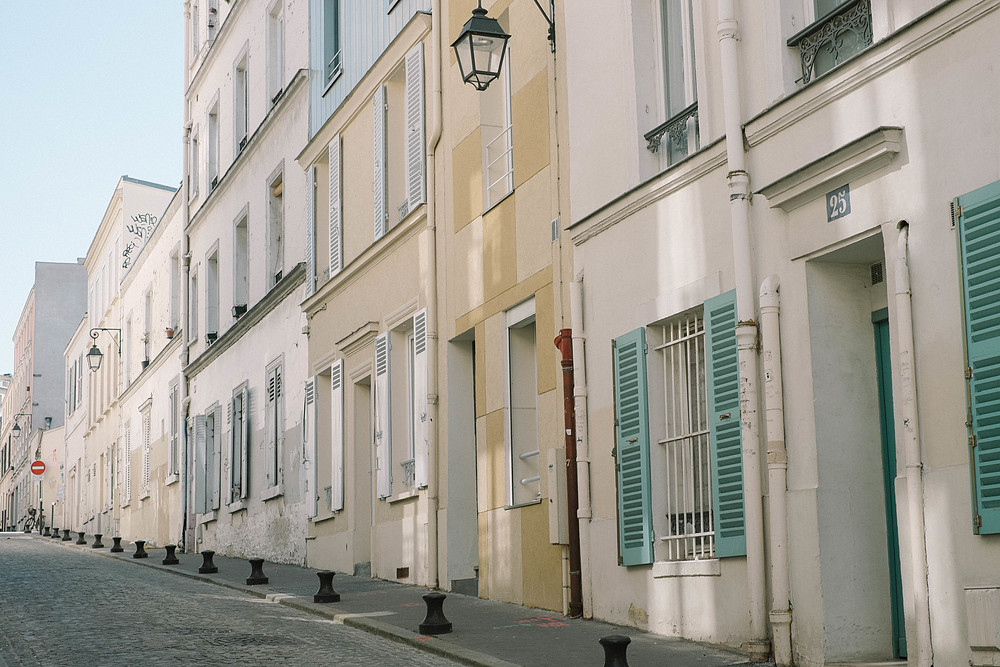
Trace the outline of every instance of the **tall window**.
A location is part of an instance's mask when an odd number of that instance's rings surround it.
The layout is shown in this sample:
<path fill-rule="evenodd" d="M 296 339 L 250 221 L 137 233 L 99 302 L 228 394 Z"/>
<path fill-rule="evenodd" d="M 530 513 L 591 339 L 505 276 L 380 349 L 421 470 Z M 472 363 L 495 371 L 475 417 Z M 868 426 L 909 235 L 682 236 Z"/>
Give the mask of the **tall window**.
<path fill-rule="evenodd" d="M 144 324 L 143 347 L 143 360 L 147 365 L 151 358 L 152 348 L 152 321 L 153 317 L 152 308 L 152 291 L 147 291 L 144 296 Z"/>
<path fill-rule="evenodd" d="M 788 47 L 798 48 L 802 70 L 801 83 L 807 83 L 833 69 L 862 51 L 873 43 L 871 8 L 870 0 L 814 0 L 814 22 L 788 40 Z"/>
<path fill-rule="evenodd" d="M 323 54 L 325 66 L 325 80 L 328 85 L 336 79 L 343 69 L 340 39 L 340 0 L 323 0 Z"/>
<path fill-rule="evenodd" d="M 249 422 L 249 406 L 247 386 L 245 382 L 241 387 L 234 391 L 231 400 L 231 415 L 232 423 L 230 449 L 230 485 L 229 502 L 234 503 L 246 498 L 248 494 L 247 464 L 248 452 Z"/>
<path fill-rule="evenodd" d="M 189 198 L 193 198 L 198 194 L 199 186 L 199 164 L 200 160 L 199 145 L 199 137 L 196 129 L 191 136 L 190 142 L 188 183 L 189 191 Z"/>
<path fill-rule="evenodd" d="M 665 560 L 677 560 L 711 558 L 714 552 L 714 539 L 707 397 L 704 319 L 702 309 L 674 318 L 658 328 L 660 340 L 655 349 L 659 353 L 664 385 L 664 438 L 658 441 L 663 450 L 666 521 L 661 539 L 666 549 Z"/>
<path fill-rule="evenodd" d="M 245 53 L 236 65 L 234 71 L 234 139 L 235 145 L 234 155 L 238 155 L 246 146 L 248 139 L 248 57 Z"/>
<path fill-rule="evenodd" d="M 169 405 L 168 450 L 167 475 L 178 475 L 180 468 L 179 462 L 180 458 L 180 412 L 179 385 L 175 383 L 170 387 L 169 394 Z"/>
<path fill-rule="evenodd" d="M 272 104 L 276 103 L 282 93 L 283 85 L 284 51 L 284 25 L 283 0 L 277 0 L 269 11 L 267 29 L 267 94 Z"/>
<path fill-rule="evenodd" d="M 191 56 L 192 62 L 197 59 L 198 54 L 200 47 L 200 10 L 198 1 L 196 0 L 192 3 L 191 24 L 192 51 Z"/>
<path fill-rule="evenodd" d="M 283 179 L 280 172 L 270 182 L 268 188 L 268 278 L 268 285 L 273 286 L 281 280 L 283 273 L 283 237 L 284 233 L 283 214 Z"/>
<path fill-rule="evenodd" d="M 537 431 L 536 327 L 533 299 L 506 312 L 507 354 L 507 397 L 508 501 L 512 507 L 538 501 L 541 497 L 540 480 L 539 449 Z"/>
<path fill-rule="evenodd" d="M 206 321 L 205 325 L 207 341 L 211 344 L 218 337 L 219 329 L 219 271 L 218 248 L 207 258 L 206 267 Z"/>
<path fill-rule="evenodd" d="M 179 253 L 175 251 L 170 257 L 170 304 L 169 319 L 167 326 L 172 329 L 177 329 L 180 323 L 181 285 L 181 259 Z"/>
<path fill-rule="evenodd" d="M 660 0 L 660 27 L 662 55 L 664 117 L 666 126 L 661 145 L 668 164 L 673 164 L 699 148 L 697 94 L 695 78 L 695 59 L 693 9 L 691 0 Z"/>
<path fill-rule="evenodd" d="M 208 120 L 209 145 L 208 148 L 208 170 L 209 192 L 215 188 L 218 184 L 219 178 L 219 108 L 217 102 L 209 113 Z"/>
<path fill-rule="evenodd" d="M 218 0 L 208 0 L 207 5 L 207 40 L 210 42 L 214 40 L 218 31 L 219 23 Z"/>
<path fill-rule="evenodd" d="M 190 275 L 189 300 L 189 316 L 190 338 L 193 341 L 198 335 L 198 277 L 196 271 L 192 271 Z"/>
<path fill-rule="evenodd" d="M 248 304 L 249 243 L 248 224 L 248 217 L 244 214 L 235 225 L 234 234 L 234 253 L 233 260 L 234 272 L 233 297 L 234 303 L 233 316 L 239 318 L 245 311 Z"/>
<path fill-rule="evenodd" d="M 282 471 L 281 458 L 282 454 L 284 402 L 282 379 L 282 364 L 280 360 L 269 365 L 266 371 L 265 387 L 267 395 L 265 422 L 266 441 L 265 446 L 265 480 L 268 487 L 275 487 L 281 483 Z"/>
<path fill-rule="evenodd" d="M 492 207 L 513 191 L 513 158 L 511 88 L 510 75 L 512 59 L 509 49 L 499 78 L 485 91 L 480 94 L 480 108 L 482 147 L 484 201 L 486 210 Z M 506 13 L 501 16 L 502 24 L 506 23 Z"/>
<path fill-rule="evenodd" d="M 141 482 L 143 491 L 142 496 L 145 497 L 149 495 L 150 491 L 150 468 L 151 446 L 151 399 L 141 407 L 142 416 L 141 467 Z"/>

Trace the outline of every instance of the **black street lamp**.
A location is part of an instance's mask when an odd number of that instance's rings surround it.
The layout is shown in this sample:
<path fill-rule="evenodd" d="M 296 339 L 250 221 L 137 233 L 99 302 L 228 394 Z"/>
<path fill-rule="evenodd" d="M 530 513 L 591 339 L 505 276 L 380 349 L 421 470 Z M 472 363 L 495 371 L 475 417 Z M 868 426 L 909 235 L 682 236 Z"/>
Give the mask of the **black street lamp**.
<path fill-rule="evenodd" d="M 473 15 L 465 24 L 459 36 L 452 45 L 455 50 L 464 83 L 471 83 L 478 91 L 483 91 L 499 76 L 503 62 L 507 44 L 510 35 L 504 32 L 497 19 L 487 17 L 487 10 L 483 9 L 479 0 L 479 6 L 472 11 Z"/>
<path fill-rule="evenodd" d="M 119 338 L 116 340 L 112 334 L 112 338 L 116 345 L 120 358 L 121 352 L 121 345 L 120 343 L 121 329 L 99 328 L 92 328 L 90 334 L 94 341 L 90 350 L 86 356 L 90 370 L 96 371 L 100 368 L 103 355 L 99 348 L 97 347 L 96 342 L 99 336 L 99 332 L 103 331 L 114 332 L 118 332 Z"/>
<path fill-rule="evenodd" d="M 16 440 L 19 436 L 21 431 L 17 418 L 23 416 L 31 417 L 31 413 L 18 413 L 13 417 L 14 421 L 14 425 L 11 430 L 13 436 Z"/>

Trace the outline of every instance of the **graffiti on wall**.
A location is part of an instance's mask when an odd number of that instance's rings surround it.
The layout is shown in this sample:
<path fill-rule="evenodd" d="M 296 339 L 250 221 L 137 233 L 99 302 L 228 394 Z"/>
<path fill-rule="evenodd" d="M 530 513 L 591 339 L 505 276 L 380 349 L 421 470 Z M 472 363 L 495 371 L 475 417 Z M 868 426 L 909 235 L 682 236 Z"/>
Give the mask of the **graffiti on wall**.
<path fill-rule="evenodd" d="M 132 235 L 122 252 L 122 268 L 127 270 L 131 267 L 134 257 L 142 248 L 154 230 L 158 221 L 156 216 L 148 213 L 144 213 L 131 216 L 131 224 L 126 225 L 126 231 Z"/>

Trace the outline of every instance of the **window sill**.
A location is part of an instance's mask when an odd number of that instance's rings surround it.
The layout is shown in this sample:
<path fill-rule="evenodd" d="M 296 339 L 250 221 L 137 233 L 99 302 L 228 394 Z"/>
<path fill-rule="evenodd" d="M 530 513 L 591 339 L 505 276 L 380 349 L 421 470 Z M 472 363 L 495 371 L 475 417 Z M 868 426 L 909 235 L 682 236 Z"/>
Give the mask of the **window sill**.
<path fill-rule="evenodd" d="M 263 501 L 268 501 L 278 497 L 283 496 L 284 492 L 283 484 L 278 484 L 278 485 L 267 488 L 263 491 L 261 496 Z"/>
<path fill-rule="evenodd" d="M 705 560 L 681 561 L 657 561 L 653 563 L 652 573 L 653 579 L 680 577 L 709 576 L 721 576 L 720 559 L 707 559 Z"/>
<path fill-rule="evenodd" d="M 176 483 L 180 480 L 179 474 L 171 474 L 167 475 L 165 479 L 164 486 L 170 486 Z"/>
<path fill-rule="evenodd" d="M 218 514 L 217 510 L 213 510 L 207 513 L 195 515 L 197 516 L 197 524 L 202 525 L 217 520 Z"/>
<path fill-rule="evenodd" d="M 406 491 L 400 493 L 386 498 L 384 499 L 390 504 L 392 504 L 417 497 L 419 496 L 418 490 L 414 489 Z"/>
<path fill-rule="evenodd" d="M 343 66 L 341 65 L 331 76 L 328 83 L 325 88 L 322 94 L 322 97 L 325 97 L 332 89 L 335 84 L 343 74 Z"/>
<path fill-rule="evenodd" d="M 130 507 L 131 502 L 129 499 L 122 504 L 121 509 L 125 509 Z"/>
<path fill-rule="evenodd" d="M 483 211 L 482 216 L 486 215 L 514 194 L 515 189 L 513 187 L 509 192 L 504 195 L 499 199 L 497 201 L 493 202 Z"/>
<path fill-rule="evenodd" d="M 247 511 L 247 506 L 242 500 L 227 504 L 227 510 L 232 514 L 242 511 Z"/>
<path fill-rule="evenodd" d="M 504 509 L 507 510 L 511 510 L 518 509 L 530 506 L 541 504 L 542 500 L 541 498 L 531 501 L 518 504 L 510 505 L 506 505 Z"/>
<path fill-rule="evenodd" d="M 339 512 L 335 512 L 329 515 L 319 516 L 313 517 L 311 520 L 314 525 L 328 521 L 337 518 Z"/>
<path fill-rule="evenodd" d="M 148 489 L 144 489 L 142 494 L 139 498 L 140 502 L 143 501 L 148 500 L 150 497 L 150 492 Z"/>

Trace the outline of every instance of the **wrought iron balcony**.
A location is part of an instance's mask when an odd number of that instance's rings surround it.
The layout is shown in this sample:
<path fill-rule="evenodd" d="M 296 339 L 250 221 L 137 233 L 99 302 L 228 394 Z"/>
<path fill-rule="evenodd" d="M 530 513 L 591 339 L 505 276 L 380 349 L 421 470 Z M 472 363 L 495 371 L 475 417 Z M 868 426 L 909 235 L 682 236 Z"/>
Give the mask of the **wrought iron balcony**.
<path fill-rule="evenodd" d="M 698 120 L 698 103 L 695 102 L 643 136 L 648 143 L 647 147 L 651 152 L 656 153 L 664 146 L 668 152 L 669 162 L 672 164 L 692 153 L 700 148 Z M 664 135 L 670 139 L 664 144 L 663 140 Z"/>
<path fill-rule="evenodd" d="M 800 81 L 804 84 L 834 68 L 869 47 L 873 42 L 872 24 L 870 0 L 855 0 L 841 5 L 789 39 L 787 43 L 789 47 L 798 48 L 801 60 L 802 74 Z"/>

